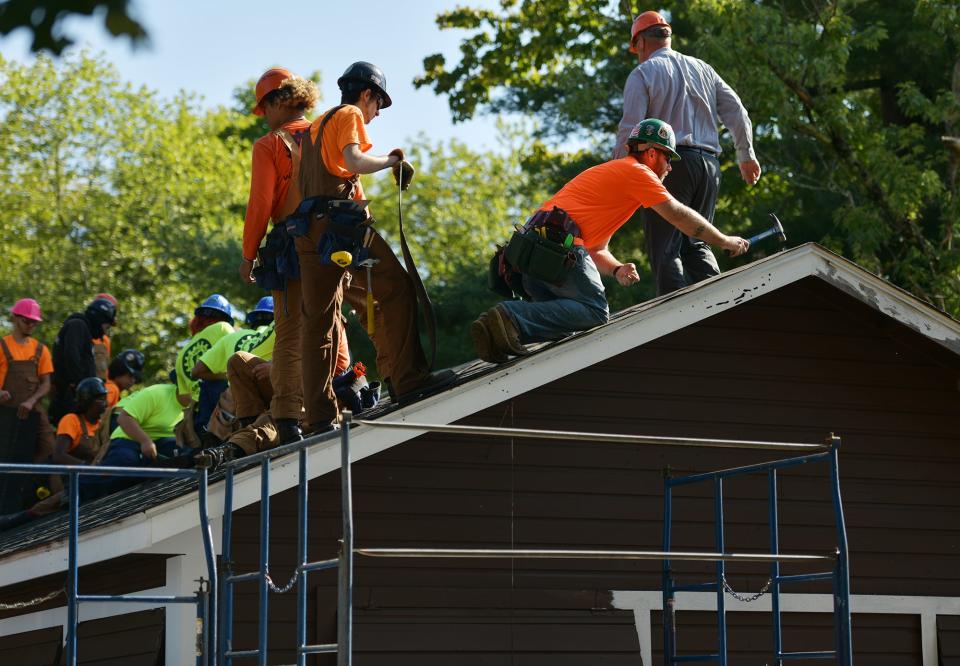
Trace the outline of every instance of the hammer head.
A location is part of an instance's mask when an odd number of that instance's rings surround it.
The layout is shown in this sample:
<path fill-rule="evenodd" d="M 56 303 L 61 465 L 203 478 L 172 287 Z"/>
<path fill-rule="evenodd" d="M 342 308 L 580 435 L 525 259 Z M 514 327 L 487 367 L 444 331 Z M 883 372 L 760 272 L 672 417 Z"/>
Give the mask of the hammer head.
<path fill-rule="evenodd" d="M 780 243 L 786 243 L 786 235 L 782 224 L 775 214 L 771 212 L 769 215 L 773 222 L 773 229 Z"/>

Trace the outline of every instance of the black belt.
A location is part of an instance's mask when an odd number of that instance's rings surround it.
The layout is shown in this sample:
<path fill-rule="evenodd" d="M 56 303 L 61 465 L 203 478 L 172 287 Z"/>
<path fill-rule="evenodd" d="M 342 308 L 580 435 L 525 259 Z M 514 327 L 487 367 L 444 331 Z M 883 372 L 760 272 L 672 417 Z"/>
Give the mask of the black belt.
<path fill-rule="evenodd" d="M 710 149 L 701 147 L 693 146 L 677 146 L 677 151 L 685 151 L 696 152 L 702 154 L 708 155 L 717 158 L 719 154 Z"/>

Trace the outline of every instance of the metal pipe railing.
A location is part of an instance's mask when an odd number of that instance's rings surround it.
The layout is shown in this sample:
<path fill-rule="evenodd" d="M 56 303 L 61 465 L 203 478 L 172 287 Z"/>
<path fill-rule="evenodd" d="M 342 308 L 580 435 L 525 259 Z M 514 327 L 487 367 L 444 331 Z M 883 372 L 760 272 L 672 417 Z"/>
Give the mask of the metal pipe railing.
<path fill-rule="evenodd" d="M 748 562 L 835 562 L 834 555 L 746 553 L 654 551 L 532 549 L 452 549 L 414 548 L 355 548 L 354 554 L 371 557 L 404 558 L 458 558 L 481 559 L 600 559 L 623 560 L 658 560 Z"/>
<path fill-rule="evenodd" d="M 725 448 L 792 452 L 803 451 L 827 451 L 829 447 L 823 444 L 779 442 L 768 442 L 748 440 L 714 439 L 592 433 L 575 431 L 541 430 L 477 426 L 449 425 L 435 425 L 419 423 L 377 420 L 373 421 L 360 419 L 354 423 L 380 428 L 386 428 L 461 435 L 472 435 L 535 439 L 548 439 L 603 443 L 612 443 L 699 448 Z"/>

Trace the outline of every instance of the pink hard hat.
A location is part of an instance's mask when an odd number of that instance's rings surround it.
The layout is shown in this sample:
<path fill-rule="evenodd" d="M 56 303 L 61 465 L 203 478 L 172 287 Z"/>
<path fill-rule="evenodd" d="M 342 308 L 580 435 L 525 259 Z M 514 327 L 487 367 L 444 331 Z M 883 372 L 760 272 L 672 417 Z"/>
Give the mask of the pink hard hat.
<path fill-rule="evenodd" d="M 11 314 L 20 316 L 27 319 L 35 321 L 42 321 L 41 308 L 36 300 L 30 298 L 26 298 L 17 301 L 10 310 Z"/>

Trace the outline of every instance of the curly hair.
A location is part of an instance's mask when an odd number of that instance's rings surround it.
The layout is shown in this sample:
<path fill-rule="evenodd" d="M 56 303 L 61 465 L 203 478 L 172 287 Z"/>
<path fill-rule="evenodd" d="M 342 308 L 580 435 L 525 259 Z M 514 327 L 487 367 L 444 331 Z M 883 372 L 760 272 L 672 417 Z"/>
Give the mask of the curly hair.
<path fill-rule="evenodd" d="M 297 76 L 283 81 L 280 87 L 264 96 L 262 104 L 277 103 L 281 105 L 306 111 L 313 108 L 319 99 L 319 90 L 313 81 Z"/>

